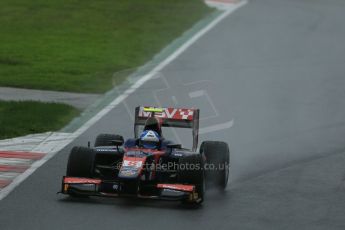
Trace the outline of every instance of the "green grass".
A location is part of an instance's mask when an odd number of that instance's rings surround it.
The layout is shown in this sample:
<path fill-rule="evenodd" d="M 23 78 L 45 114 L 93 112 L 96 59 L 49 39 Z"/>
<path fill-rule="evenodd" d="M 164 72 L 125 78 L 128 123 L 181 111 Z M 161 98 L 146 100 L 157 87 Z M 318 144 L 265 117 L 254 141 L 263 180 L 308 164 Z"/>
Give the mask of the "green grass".
<path fill-rule="evenodd" d="M 0 139 L 15 137 L 35 133 L 39 133 L 49 131 L 55 131 L 60 129 L 70 122 L 73 118 L 79 114 L 79 111 L 72 107 L 64 104 L 52 103 L 28 102 L 8 102 L 0 101 Z"/>
<path fill-rule="evenodd" d="M 18 87 L 77 92 L 104 92 L 112 88 L 112 73 L 119 71 L 140 66 L 149 60 L 159 51 L 199 20 L 212 11 L 205 6 L 202 0 L 82 0 L 71 0 L 67 1 L 53 0 L 1 0 L 0 5 L 0 85 Z"/>

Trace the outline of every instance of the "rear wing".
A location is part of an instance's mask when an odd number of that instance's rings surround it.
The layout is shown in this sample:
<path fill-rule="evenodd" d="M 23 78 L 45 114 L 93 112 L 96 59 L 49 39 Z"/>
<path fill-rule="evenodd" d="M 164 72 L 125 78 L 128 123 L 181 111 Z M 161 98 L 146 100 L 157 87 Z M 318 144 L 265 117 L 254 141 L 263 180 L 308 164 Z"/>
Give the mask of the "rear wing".
<path fill-rule="evenodd" d="M 192 129 L 193 141 L 193 151 L 197 151 L 196 150 L 198 146 L 199 124 L 199 109 L 195 109 L 193 108 L 189 109 L 185 108 L 158 108 L 152 107 L 138 106 L 135 110 L 135 120 L 134 129 L 135 137 L 138 138 L 139 133 L 139 127 L 145 125 L 146 120 L 150 117 L 155 117 L 159 118 L 162 127 L 188 128 Z"/>

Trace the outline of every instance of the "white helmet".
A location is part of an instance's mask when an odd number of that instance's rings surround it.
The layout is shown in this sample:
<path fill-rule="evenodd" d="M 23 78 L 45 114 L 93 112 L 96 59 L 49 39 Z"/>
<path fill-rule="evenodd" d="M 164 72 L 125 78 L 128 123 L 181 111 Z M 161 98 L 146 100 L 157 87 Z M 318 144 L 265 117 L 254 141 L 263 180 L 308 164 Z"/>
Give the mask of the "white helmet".
<path fill-rule="evenodd" d="M 160 138 L 157 132 L 150 130 L 144 130 L 140 136 L 140 145 L 141 145 L 145 148 L 150 149 L 154 149 L 158 148 L 160 140 Z"/>

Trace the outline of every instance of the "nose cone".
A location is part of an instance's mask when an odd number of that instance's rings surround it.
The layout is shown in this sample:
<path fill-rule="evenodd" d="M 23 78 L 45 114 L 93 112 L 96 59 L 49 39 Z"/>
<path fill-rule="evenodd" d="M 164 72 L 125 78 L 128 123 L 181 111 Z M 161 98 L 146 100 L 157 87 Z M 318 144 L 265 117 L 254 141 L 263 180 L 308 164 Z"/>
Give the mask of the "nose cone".
<path fill-rule="evenodd" d="M 119 174 L 118 177 L 122 179 L 134 179 L 139 177 L 140 175 L 140 171 L 142 170 L 132 167 L 122 167 L 120 171 L 119 170 Z"/>
<path fill-rule="evenodd" d="M 137 178 L 140 176 L 144 166 L 146 159 L 146 157 L 135 157 L 125 156 L 123 160 L 122 166 L 119 172 L 119 173 L 118 177 L 124 179 L 132 179 Z"/>

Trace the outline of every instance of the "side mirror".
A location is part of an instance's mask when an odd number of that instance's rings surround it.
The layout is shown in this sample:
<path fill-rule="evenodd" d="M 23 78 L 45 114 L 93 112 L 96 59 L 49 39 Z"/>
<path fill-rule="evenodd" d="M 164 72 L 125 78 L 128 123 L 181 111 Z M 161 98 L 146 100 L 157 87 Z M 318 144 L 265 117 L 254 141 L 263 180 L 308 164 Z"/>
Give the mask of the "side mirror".
<path fill-rule="evenodd" d="M 124 141 L 122 140 L 112 140 L 111 139 L 110 144 L 117 146 L 119 146 L 123 145 Z"/>
<path fill-rule="evenodd" d="M 182 145 L 180 144 L 169 144 L 168 143 L 167 148 L 176 149 L 181 149 L 182 147 Z"/>

